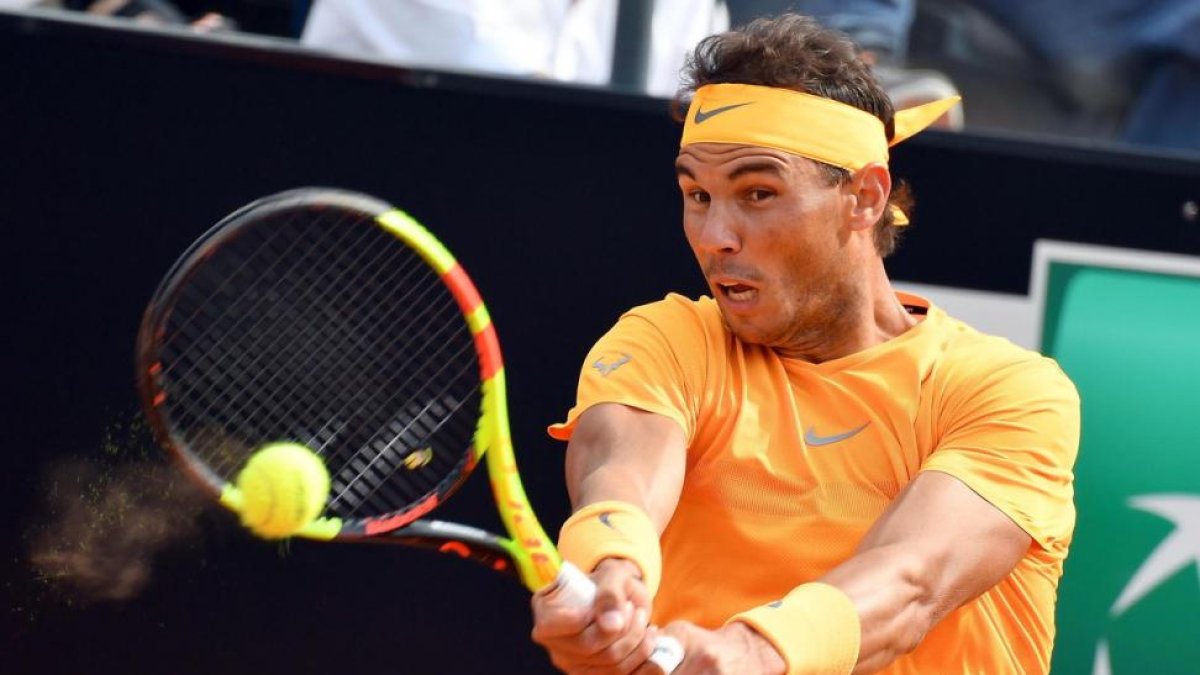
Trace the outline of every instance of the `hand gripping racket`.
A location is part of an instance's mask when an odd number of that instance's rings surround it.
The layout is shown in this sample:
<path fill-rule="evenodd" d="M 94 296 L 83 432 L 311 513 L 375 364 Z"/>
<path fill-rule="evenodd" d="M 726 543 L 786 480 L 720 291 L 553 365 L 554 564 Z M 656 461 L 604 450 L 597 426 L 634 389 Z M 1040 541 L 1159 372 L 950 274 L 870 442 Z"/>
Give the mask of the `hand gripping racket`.
<path fill-rule="evenodd" d="M 223 219 L 190 247 L 165 276 L 145 311 L 136 343 L 137 381 L 145 412 L 159 441 L 190 476 L 229 509 L 240 501 L 232 481 L 249 456 L 268 442 L 295 441 L 310 447 L 324 460 L 332 478 L 332 491 L 324 514 L 297 535 L 320 541 L 388 541 L 465 557 L 516 577 L 532 591 L 557 583 L 557 593 L 579 605 L 591 605 L 596 590 L 587 575 L 562 561 L 531 509 L 517 471 L 509 432 L 504 367 L 496 332 L 482 299 L 462 267 L 434 236 L 405 213 L 367 195 L 311 187 L 282 193 L 253 202 Z M 464 482 L 481 458 L 485 458 L 496 504 L 509 536 L 503 537 L 476 528 L 422 517 L 437 508 Z M 669 674 L 683 658 L 680 644 L 664 636 L 650 659 Z"/>

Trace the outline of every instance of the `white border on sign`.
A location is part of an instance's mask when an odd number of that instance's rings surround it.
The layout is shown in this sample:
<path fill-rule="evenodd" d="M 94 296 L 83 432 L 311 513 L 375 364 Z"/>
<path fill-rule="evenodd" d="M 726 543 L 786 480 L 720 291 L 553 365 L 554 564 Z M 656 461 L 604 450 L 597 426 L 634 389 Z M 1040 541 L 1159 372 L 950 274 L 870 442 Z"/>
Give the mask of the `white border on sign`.
<path fill-rule="evenodd" d="M 1031 274 L 1030 295 L 1034 309 L 1034 348 L 1040 351 L 1043 339 L 1045 303 L 1051 264 L 1058 263 L 1095 266 L 1112 269 L 1149 272 L 1200 278 L 1200 257 L 1179 254 L 1144 251 L 1043 239 L 1035 240 Z"/>

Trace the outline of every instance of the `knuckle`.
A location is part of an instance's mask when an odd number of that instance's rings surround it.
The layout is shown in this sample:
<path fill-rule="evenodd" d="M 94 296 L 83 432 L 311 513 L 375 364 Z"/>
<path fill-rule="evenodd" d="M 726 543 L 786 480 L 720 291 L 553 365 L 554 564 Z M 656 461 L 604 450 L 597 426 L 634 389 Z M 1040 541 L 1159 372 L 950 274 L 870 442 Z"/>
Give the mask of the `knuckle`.
<path fill-rule="evenodd" d="M 616 599 L 624 596 L 624 589 L 622 584 L 611 578 L 602 578 L 597 581 L 597 598 L 605 597 L 612 599 Z"/>
<path fill-rule="evenodd" d="M 582 652 L 594 656 L 602 651 L 609 643 L 596 633 L 589 629 L 579 636 L 576 643 Z"/>
<path fill-rule="evenodd" d="M 623 642 L 618 642 L 604 648 L 596 653 L 597 661 L 605 665 L 615 665 L 623 661 L 630 651 L 630 645 Z"/>
<path fill-rule="evenodd" d="M 688 656 L 696 656 L 694 662 L 705 670 L 718 670 L 721 660 L 716 657 L 716 653 L 706 647 L 701 647 L 701 649 L 696 651 L 694 655 L 690 651 Z"/>
<path fill-rule="evenodd" d="M 639 663 L 643 662 L 650 657 L 654 650 L 655 645 L 650 639 L 642 639 L 634 648 L 631 656 Z"/>

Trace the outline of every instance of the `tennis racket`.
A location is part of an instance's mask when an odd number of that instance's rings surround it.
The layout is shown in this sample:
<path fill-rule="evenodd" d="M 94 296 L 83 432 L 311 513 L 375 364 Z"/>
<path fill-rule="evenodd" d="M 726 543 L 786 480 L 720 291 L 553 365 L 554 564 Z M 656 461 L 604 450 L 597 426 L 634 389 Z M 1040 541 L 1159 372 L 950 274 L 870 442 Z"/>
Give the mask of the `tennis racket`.
<path fill-rule="evenodd" d="M 328 466 L 332 487 L 324 514 L 296 535 L 316 540 L 389 542 L 465 557 L 517 578 L 533 591 L 552 585 L 565 601 L 590 606 L 596 590 L 588 577 L 562 560 L 531 509 L 518 473 L 509 432 L 504 366 L 495 328 L 476 287 L 449 251 L 427 230 L 402 211 L 370 196 L 334 189 L 306 188 L 268 196 L 237 210 L 209 230 L 180 257 L 158 287 L 143 316 L 136 347 L 137 383 L 145 412 L 158 440 L 195 481 L 225 506 L 236 511 L 238 500 L 234 479 L 251 454 L 272 441 L 294 441 L 312 448 Z M 486 462 L 495 501 L 508 537 L 457 523 L 423 519 L 456 491 L 483 458 Z M 662 639 L 651 660 L 669 674 L 682 658 L 682 649 L 672 638 Z"/>

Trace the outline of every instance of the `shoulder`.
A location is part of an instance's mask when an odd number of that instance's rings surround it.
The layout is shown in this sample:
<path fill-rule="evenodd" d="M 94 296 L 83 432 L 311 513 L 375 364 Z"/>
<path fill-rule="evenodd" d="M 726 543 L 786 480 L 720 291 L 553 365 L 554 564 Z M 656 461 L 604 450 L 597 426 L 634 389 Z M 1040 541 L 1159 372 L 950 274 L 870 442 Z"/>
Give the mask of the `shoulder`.
<path fill-rule="evenodd" d="M 971 396 L 977 396 L 986 392 L 1011 399 L 1037 399 L 1054 398 L 1068 404 L 1078 404 L 1078 394 L 1073 384 L 1056 361 L 1037 352 L 1017 345 L 1003 337 L 983 333 L 963 322 L 937 310 L 930 310 L 940 312 L 940 326 L 944 337 L 942 358 L 937 369 L 940 382 L 948 388 L 948 393 Z"/>
<path fill-rule="evenodd" d="M 632 322 L 648 324 L 669 337 L 687 335 L 722 335 L 725 331 L 724 324 L 715 301 L 705 295 L 696 300 L 678 294 L 672 293 L 660 300 L 632 308 L 623 314 L 620 320 L 623 324 Z"/>
<path fill-rule="evenodd" d="M 660 300 L 633 307 L 622 316 L 638 316 L 648 320 L 657 321 L 664 321 L 683 320 L 701 322 L 706 322 L 715 317 L 719 321 L 720 315 L 716 304 L 710 297 L 704 296 L 697 299 L 692 299 L 677 293 L 670 293 Z"/>

